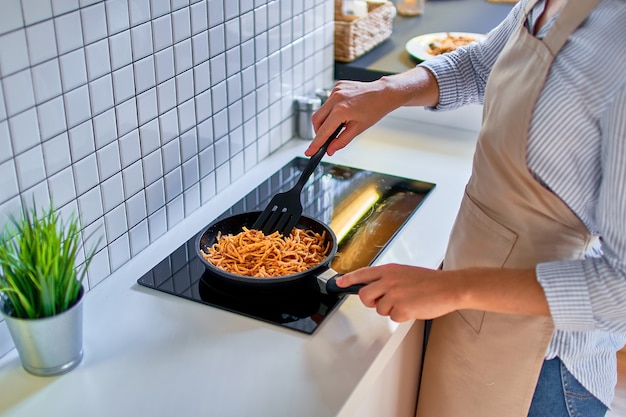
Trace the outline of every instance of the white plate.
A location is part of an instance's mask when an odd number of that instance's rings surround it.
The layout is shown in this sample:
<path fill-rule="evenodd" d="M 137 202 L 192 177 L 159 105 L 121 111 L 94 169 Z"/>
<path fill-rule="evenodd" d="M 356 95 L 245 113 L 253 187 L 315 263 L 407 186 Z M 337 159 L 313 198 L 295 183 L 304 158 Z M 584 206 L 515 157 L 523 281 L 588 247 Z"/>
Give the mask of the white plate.
<path fill-rule="evenodd" d="M 406 43 L 405 48 L 410 55 L 416 59 L 423 61 L 435 56 L 428 53 L 429 44 L 437 39 L 442 39 L 446 38 L 448 33 L 452 36 L 467 36 L 475 38 L 477 41 L 485 38 L 486 36 L 482 34 L 459 32 L 441 32 L 439 33 L 433 33 L 421 35 L 413 38 Z"/>

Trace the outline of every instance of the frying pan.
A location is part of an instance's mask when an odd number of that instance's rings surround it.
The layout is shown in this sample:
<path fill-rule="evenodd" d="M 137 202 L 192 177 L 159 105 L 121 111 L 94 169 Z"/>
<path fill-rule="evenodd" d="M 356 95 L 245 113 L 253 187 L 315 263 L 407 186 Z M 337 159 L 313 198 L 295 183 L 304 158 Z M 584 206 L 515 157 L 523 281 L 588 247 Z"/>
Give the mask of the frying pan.
<path fill-rule="evenodd" d="M 330 241 L 329 253 L 321 263 L 305 271 L 279 277 L 257 278 L 231 273 L 214 266 L 202 256 L 202 252 L 208 252 L 208 248 L 216 242 L 219 232 L 223 235 L 240 233 L 245 226 L 251 229 L 261 212 L 255 211 L 235 215 L 213 222 L 208 226 L 197 236 L 195 247 L 197 255 L 213 278 L 229 283 L 231 287 L 239 288 L 243 291 L 263 291 L 268 292 L 289 290 L 293 288 L 309 285 L 324 294 L 356 294 L 363 285 L 356 285 L 345 288 L 337 287 L 335 280 L 341 275 L 328 266 L 337 252 L 337 238 L 329 226 L 317 220 L 303 215 L 298 222 L 296 227 L 320 233 L 326 232 L 326 239 Z"/>

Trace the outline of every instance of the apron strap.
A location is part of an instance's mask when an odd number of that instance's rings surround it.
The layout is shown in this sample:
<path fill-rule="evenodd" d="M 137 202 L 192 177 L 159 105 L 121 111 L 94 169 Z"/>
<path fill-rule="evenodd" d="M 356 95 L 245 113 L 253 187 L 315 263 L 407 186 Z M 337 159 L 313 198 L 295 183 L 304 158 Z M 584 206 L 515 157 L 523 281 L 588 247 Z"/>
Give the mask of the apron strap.
<path fill-rule="evenodd" d="M 569 37 L 580 25 L 597 5 L 601 0 L 568 0 L 557 18 L 554 22 L 543 41 L 554 57 L 567 41 Z"/>

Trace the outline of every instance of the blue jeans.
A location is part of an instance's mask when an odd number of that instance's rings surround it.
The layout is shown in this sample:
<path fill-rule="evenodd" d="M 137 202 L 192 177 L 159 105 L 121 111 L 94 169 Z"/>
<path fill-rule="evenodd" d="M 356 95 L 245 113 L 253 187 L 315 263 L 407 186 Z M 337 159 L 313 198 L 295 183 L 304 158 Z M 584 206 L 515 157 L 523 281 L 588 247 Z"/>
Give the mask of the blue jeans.
<path fill-rule="evenodd" d="M 559 358 L 544 361 L 533 398 L 528 417 L 604 417 L 607 411 L 607 407 L 581 385 L 567 369 Z"/>

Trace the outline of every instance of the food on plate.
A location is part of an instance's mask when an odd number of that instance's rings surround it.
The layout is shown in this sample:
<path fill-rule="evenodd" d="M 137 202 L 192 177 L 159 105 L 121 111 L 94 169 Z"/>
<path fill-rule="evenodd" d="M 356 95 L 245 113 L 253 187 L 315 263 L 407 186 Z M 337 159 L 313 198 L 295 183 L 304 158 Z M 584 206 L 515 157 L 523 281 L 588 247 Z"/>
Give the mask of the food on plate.
<path fill-rule="evenodd" d="M 444 38 L 436 38 L 431 41 L 428 45 L 427 52 L 434 56 L 453 51 L 459 47 L 464 46 L 472 42 L 478 41 L 475 37 L 466 35 L 452 35 L 448 32 Z"/>
<path fill-rule="evenodd" d="M 321 263 L 330 251 L 331 241 L 326 239 L 327 235 L 325 230 L 322 234 L 309 230 L 294 228 L 288 236 L 284 236 L 278 232 L 266 235 L 261 231 L 244 227 L 242 233 L 223 235 L 219 233 L 215 243 L 208 249 L 208 253 L 202 250 L 202 256 L 211 264 L 229 273 L 253 277 L 277 277 L 293 274 L 307 270 Z"/>

